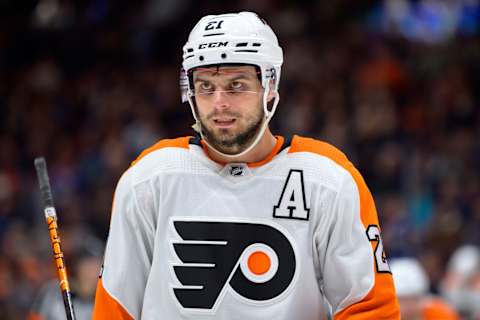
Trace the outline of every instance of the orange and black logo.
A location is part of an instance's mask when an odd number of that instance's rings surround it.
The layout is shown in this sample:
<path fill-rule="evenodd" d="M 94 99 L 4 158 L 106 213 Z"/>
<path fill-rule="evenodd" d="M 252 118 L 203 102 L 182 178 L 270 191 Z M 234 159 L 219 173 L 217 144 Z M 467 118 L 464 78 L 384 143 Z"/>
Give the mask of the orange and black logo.
<path fill-rule="evenodd" d="M 285 233 L 270 225 L 244 222 L 194 221 L 175 220 L 172 224 L 182 240 L 172 242 L 174 251 L 182 263 L 173 265 L 173 271 L 181 285 L 173 288 L 174 295 L 183 308 L 210 310 L 215 308 L 229 288 L 244 298 L 254 301 L 264 302 L 280 296 L 291 284 L 295 274 L 297 264 L 294 250 L 291 243 Z"/>

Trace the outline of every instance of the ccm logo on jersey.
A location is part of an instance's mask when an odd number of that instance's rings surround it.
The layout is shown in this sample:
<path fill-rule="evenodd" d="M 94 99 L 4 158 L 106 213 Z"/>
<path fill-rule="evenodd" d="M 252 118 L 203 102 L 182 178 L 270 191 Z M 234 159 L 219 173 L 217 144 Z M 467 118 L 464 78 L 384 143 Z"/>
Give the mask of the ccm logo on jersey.
<path fill-rule="evenodd" d="M 278 297 L 289 288 L 297 269 L 297 263 L 294 250 L 290 241 L 284 233 L 277 228 L 271 225 L 242 222 L 194 221 L 184 221 L 172 220 L 175 229 L 183 241 L 172 241 L 174 251 L 182 263 L 173 264 L 173 271 L 181 286 L 173 286 L 173 293 L 182 307 L 188 309 L 215 310 L 229 288 L 242 297 L 253 302 L 264 302 Z"/>

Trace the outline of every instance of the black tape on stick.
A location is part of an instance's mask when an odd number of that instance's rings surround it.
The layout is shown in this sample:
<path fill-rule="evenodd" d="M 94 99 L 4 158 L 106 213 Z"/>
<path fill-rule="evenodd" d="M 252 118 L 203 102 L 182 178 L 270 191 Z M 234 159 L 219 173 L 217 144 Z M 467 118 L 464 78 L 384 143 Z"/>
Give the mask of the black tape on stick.
<path fill-rule="evenodd" d="M 47 169 L 47 165 L 44 157 L 39 157 L 34 160 L 34 164 L 36 169 L 38 180 L 42 198 L 43 199 L 45 208 L 54 207 L 54 203 Z"/>

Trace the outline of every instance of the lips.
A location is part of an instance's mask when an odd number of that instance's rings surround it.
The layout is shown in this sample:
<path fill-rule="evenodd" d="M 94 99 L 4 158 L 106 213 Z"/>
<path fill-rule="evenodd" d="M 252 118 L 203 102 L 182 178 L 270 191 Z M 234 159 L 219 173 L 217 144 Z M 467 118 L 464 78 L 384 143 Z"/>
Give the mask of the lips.
<path fill-rule="evenodd" d="M 212 120 L 214 121 L 214 122 L 217 127 L 221 127 L 223 128 L 232 126 L 235 123 L 236 119 L 234 118 L 217 118 Z"/>

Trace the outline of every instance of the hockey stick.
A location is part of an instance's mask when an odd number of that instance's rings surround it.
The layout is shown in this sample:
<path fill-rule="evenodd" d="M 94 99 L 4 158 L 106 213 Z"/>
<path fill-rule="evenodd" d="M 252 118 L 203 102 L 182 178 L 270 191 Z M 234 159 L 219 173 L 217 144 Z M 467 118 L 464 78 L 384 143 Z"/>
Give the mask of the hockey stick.
<path fill-rule="evenodd" d="M 51 188 L 48 175 L 46 161 L 42 156 L 34 160 L 34 164 L 36 169 L 39 184 L 41 193 L 44 203 L 44 213 L 48 225 L 52 247 L 57 268 L 57 272 L 64 303 L 67 320 L 75 320 L 75 316 L 72 301 L 70 288 L 67 276 L 65 261 L 63 252 L 61 248 L 61 242 L 58 231 L 57 218 L 56 211 L 54 206 Z"/>

